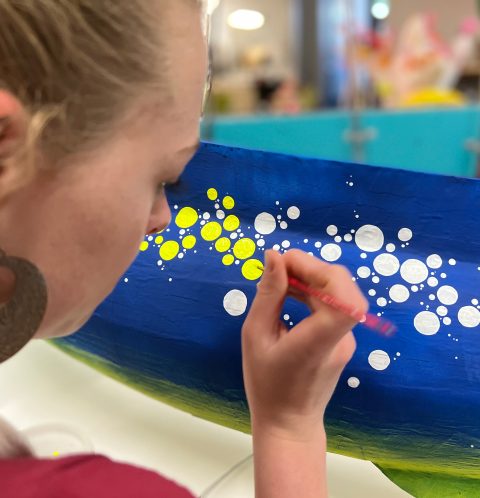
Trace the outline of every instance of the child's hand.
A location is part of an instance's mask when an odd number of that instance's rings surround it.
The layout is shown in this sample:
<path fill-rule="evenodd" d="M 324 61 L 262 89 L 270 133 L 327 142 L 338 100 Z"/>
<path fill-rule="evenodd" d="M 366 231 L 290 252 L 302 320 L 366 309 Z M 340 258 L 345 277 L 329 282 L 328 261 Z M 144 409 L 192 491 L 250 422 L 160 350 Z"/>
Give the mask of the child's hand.
<path fill-rule="evenodd" d="M 344 267 L 327 264 L 299 250 L 292 250 L 283 255 L 271 251 L 267 252 L 266 268 L 255 299 L 243 328 L 242 339 L 244 379 L 252 420 L 252 425 L 258 429 L 272 431 L 279 436 L 294 439 L 308 439 L 311 433 L 323 428 L 323 420 L 325 409 L 332 395 L 341 373 L 355 351 L 355 340 L 350 330 L 356 324 L 353 319 L 313 298 L 289 291 L 288 276 L 296 277 L 307 285 L 311 286 L 349 303 L 355 308 L 367 312 L 368 304 L 348 271 Z M 312 314 L 289 331 L 280 319 L 284 300 L 288 294 L 302 300 L 311 308 Z"/>

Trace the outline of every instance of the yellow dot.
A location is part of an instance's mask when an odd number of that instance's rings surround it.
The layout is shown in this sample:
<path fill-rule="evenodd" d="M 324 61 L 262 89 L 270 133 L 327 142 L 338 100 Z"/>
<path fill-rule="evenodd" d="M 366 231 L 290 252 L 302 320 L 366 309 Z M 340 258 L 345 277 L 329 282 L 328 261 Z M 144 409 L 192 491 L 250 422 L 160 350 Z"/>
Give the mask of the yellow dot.
<path fill-rule="evenodd" d="M 147 250 L 149 246 L 149 243 L 147 241 L 143 241 L 140 245 L 139 250 L 142 251 L 142 252 Z"/>
<path fill-rule="evenodd" d="M 229 254 L 228 254 L 223 257 L 222 262 L 224 265 L 229 266 L 233 264 L 235 259 L 233 255 Z"/>
<path fill-rule="evenodd" d="M 176 217 L 175 222 L 177 226 L 184 229 L 192 227 L 198 220 L 199 217 L 197 212 L 193 208 L 189 207 L 183 207 L 179 212 Z"/>
<path fill-rule="evenodd" d="M 159 252 L 161 259 L 168 261 L 174 259 L 177 255 L 179 251 L 180 247 L 177 241 L 167 241 L 161 247 Z"/>
<path fill-rule="evenodd" d="M 210 200 L 215 201 L 218 197 L 218 193 L 216 189 L 212 188 L 210 188 L 207 192 L 207 196 L 209 199 Z"/>
<path fill-rule="evenodd" d="M 215 247 L 218 252 L 223 253 L 229 250 L 231 246 L 231 242 L 229 238 L 223 237 L 216 241 Z"/>
<path fill-rule="evenodd" d="M 185 249 L 192 249 L 196 244 L 196 237 L 192 235 L 188 235 L 183 239 L 182 244 Z"/>
<path fill-rule="evenodd" d="M 223 225 L 225 229 L 229 231 L 233 231 L 237 229 L 240 225 L 240 221 L 238 217 L 234 215 L 228 215 L 224 221 Z"/>
<path fill-rule="evenodd" d="M 233 198 L 230 196 L 226 196 L 223 200 L 223 206 L 227 209 L 233 209 L 234 205 L 235 207 L 235 202 Z"/>
<path fill-rule="evenodd" d="M 201 236 L 207 241 L 212 241 L 216 240 L 220 236 L 222 232 L 222 228 L 220 224 L 216 222 L 209 222 L 211 223 L 207 223 L 202 229 L 201 232 Z"/>
<path fill-rule="evenodd" d="M 57 457 L 61 454 L 57 451 L 54 451 L 53 454 L 54 457 Z"/>
<path fill-rule="evenodd" d="M 160 245 L 162 244 L 164 240 L 163 236 L 157 236 L 155 239 L 155 244 Z"/>
<path fill-rule="evenodd" d="M 259 279 L 262 275 L 263 271 L 263 264 L 260 260 L 252 259 L 245 262 L 242 267 L 242 273 L 244 277 L 248 280 L 255 280 Z"/>
<path fill-rule="evenodd" d="M 253 240 L 248 238 L 244 238 L 237 241 L 234 246 L 233 252 L 236 258 L 243 260 L 250 258 L 254 254 L 256 249 L 256 245 Z"/>

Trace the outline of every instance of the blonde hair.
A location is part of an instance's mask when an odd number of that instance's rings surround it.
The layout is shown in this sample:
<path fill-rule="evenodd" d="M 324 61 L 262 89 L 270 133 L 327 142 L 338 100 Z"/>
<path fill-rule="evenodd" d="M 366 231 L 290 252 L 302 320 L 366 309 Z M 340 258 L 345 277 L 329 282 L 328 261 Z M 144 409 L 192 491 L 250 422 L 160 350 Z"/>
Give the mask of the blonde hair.
<path fill-rule="evenodd" d="M 7 90 L 20 100 L 29 115 L 29 130 L 25 148 L 30 151 L 38 146 L 51 162 L 56 163 L 66 156 L 80 152 L 105 138 L 134 99 L 147 91 L 153 91 L 165 99 L 169 98 L 168 57 L 161 54 L 164 25 L 161 13 L 162 4 L 151 0 L 0 0 L 0 88 Z"/>

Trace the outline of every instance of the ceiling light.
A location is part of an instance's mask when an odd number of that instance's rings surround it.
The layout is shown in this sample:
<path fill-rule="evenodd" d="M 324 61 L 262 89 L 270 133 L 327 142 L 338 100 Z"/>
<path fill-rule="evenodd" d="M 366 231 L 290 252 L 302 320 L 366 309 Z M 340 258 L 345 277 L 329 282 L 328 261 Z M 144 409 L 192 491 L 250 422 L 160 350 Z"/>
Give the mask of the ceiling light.
<path fill-rule="evenodd" d="M 265 16 L 261 12 L 254 10 L 240 9 L 231 13 L 228 18 L 228 25 L 234 29 L 245 30 L 253 30 L 260 29 L 264 25 L 265 21 Z"/>
<path fill-rule="evenodd" d="M 372 5 L 371 12 L 372 16 L 379 20 L 383 20 L 387 18 L 389 16 L 390 12 L 390 8 L 387 2 L 383 1 L 377 1 Z"/>

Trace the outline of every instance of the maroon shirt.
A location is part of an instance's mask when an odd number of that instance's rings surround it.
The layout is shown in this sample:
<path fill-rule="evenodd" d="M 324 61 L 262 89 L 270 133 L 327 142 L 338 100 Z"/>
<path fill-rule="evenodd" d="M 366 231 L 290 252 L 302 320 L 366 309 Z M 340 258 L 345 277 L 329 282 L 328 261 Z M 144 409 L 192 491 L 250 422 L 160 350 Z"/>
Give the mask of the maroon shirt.
<path fill-rule="evenodd" d="M 192 494 L 187 490 L 153 472 L 126 464 L 116 463 L 103 456 L 91 455 L 84 455 L 53 459 L 40 459 L 28 458 L 0 460 L 0 498 L 185 498 L 193 498 Z"/>

